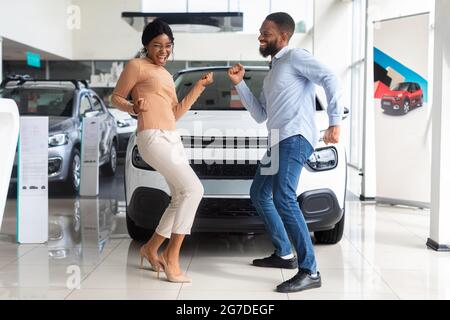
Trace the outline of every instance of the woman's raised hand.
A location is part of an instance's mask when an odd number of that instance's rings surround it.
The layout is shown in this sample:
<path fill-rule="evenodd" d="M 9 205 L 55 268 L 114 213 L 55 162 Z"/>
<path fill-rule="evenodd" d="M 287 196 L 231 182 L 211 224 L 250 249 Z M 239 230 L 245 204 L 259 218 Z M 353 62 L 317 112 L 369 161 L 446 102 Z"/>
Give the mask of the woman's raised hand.
<path fill-rule="evenodd" d="M 209 72 L 209 73 L 203 75 L 198 81 L 203 87 L 205 87 L 213 83 L 214 82 L 213 77 L 213 72 Z"/>

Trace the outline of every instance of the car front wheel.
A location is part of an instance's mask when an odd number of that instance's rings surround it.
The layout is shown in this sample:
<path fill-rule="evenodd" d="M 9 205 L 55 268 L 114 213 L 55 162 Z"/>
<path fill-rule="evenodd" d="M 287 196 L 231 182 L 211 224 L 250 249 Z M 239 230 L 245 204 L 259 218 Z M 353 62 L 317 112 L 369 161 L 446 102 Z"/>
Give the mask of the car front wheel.
<path fill-rule="evenodd" d="M 410 104 L 409 100 L 405 100 L 403 110 L 404 114 L 407 114 L 410 110 Z"/>
<path fill-rule="evenodd" d="M 131 238 L 136 241 L 140 242 L 144 242 L 148 241 L 154 232 L 154 230 L 151 230 L 140 227 L 137 225 L 135 223 L 127 213 L 126 216 L 126 223 L 128 232 Z"/>
<path fill-rule="evenodd" d="M 344 208 L 344 213 L 341 219 L 335 226 L 333 229 L 325 231 L 319 231 L 314 233 L 317 243 L 322 244 L 336 244 L 342 239 L 343 235 L 345 220 L 345 210 Z"/>
<path fill-rule="evenodd" d="M 80 186 L 81 174 L 81 159 L 80 152 L 78 149 L 74 149 L 72 153 L 72 154 L 69 171 L 68 176 L 66 181 L 66 185 L 68 190 L 71 194 L 76 194 L 78 191 Z"/>

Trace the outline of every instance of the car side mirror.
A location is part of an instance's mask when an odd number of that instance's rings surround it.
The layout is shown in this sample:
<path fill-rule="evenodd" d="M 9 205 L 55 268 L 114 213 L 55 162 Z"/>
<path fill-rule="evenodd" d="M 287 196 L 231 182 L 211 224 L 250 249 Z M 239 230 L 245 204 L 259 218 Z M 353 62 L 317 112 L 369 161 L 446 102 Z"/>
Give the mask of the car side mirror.
<path fill-rule="evenodd" d="M 344 114 L 342 118 L 342 120 L 343 120 L 347 119 L 350 114 L 350 112 L 349 108 L 345 107 L 344 108 Z"/>

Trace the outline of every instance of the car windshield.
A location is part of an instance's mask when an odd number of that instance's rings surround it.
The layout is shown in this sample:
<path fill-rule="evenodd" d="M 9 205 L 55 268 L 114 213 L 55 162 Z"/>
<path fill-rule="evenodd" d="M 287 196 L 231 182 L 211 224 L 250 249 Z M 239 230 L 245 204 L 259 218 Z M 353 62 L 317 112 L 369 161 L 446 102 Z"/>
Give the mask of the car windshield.
<path fill-rule="evenodd" d="M 244 107 L 235 88 L 228 77 L 226 68 L 223 70 L 212 70 L 214 73 L 214 83 L 206 88 L 202 94 L 191 108 L 191 110 L 244 110 Z M 209 70 L 200 70 L 198 71 L 192 71 L 180 74 L 175 80 L 176 91 L 179 102 L 184 98 L 199 78 Z M 245 83 L 258 98 L 261 92 L 264 78 L 268 71 L 266 70 L 246 70 L 245 77 Z"/>
<path fill-rule="evenodd" d="M 18 106 L 20 115 L 35 116 L 52 116 L 71 117 L 73 110 L 73 90 L 60 88 L 31 88 L 17 87 L 15 88 L 5 88 L 0 91 L 0 97 L 5 98 L 13 99 Z"/>
<path fill-rule="evenodd" d="M 393 91 L 408 91 L 409 89 L 409 83 L 401 83 L 394 87 Z"/>

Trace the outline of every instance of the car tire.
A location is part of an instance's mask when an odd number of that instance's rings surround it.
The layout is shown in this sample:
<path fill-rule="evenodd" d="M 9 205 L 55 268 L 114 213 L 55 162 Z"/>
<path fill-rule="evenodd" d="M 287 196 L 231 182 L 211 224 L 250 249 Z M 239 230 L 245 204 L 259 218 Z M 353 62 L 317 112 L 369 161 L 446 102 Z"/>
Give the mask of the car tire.
<path fill-rule="evenodd" d="M 337 223 L 333 229 L 325 231 L 319 231 L 314 233 L 315 238 L 318 244 L 336 244 L 342 239 L 343 235 L 345 220 L 345 210 L 344 208 L 344 213 L 340 221 Z"/>
<path fill-rule="evenodd" d="M 409 100 L 405 100 L 403 108 L 403 113 L 405 114 L 409 113 L 410 109 L 411 109 L 410 102 Z"/>
<path fill-rule="evenodd" d="M 148 241 L 154 232 L 154 230 L 151 230 L 147 229 L 137 226 L 131 218 L 127 212 L 126 217 L 126 221 L 128 233 L 133 240 L 140 242 L 144 242 Z"/>
<path fill-rule="evenodd" d="M 105 163 L 101 168 L 101 171 L 102 175 L 107 176 L 114 176 L 117 168 L 117 148 L 115 143 L 114 142 L 111 146 L 109 162 Z"/>
<path fill-rule="evenodd" d="M 80 186 L 81 176 L 81 158 L 80 151 L 76 148 L 75 148 L 72 153 L 72 157 L 70 159 L 70 165 L 68 174 L 67 178 L 65 182 L 66 188 L 70 194 L 77 194 L 79 190 Z"/>

